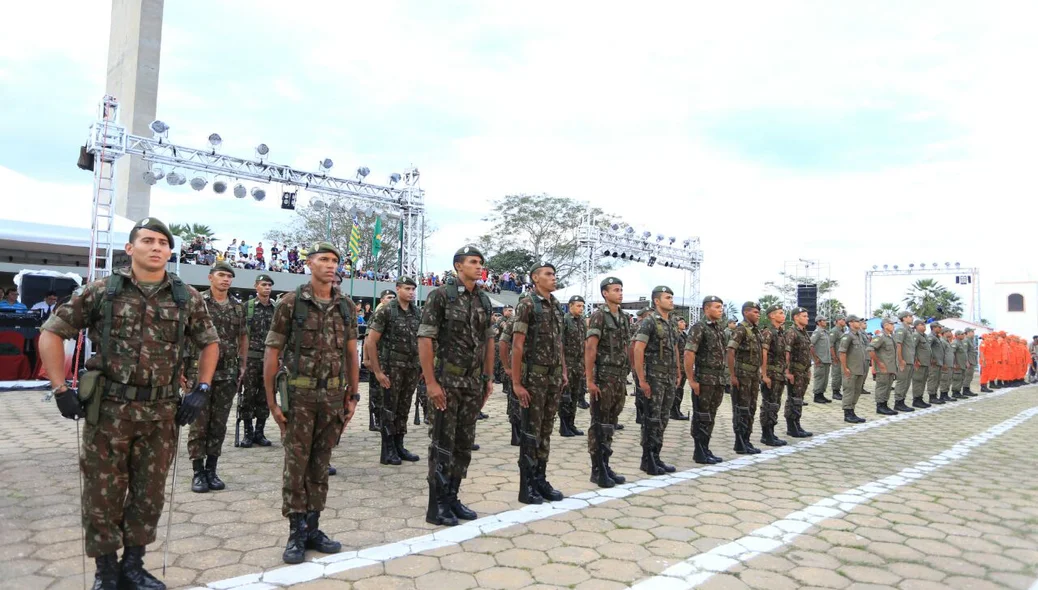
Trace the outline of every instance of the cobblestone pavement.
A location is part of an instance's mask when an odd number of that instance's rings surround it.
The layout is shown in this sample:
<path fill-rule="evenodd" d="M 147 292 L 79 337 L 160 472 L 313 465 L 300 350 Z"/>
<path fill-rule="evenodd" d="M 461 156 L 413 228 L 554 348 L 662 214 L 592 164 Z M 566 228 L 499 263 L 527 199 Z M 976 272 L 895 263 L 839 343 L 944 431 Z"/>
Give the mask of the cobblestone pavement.
<path fill-rule="evenodd" d="M 880 421 L 867 395 L 858 404 L 866 425 L 845 425 L 838 404 L 807 406 L 802 424 L 817 436 L 750 458 L 733 455 L 728 402 L 719 415 L 713 449 L 728 460 L 715 468 L 692 464 L 688 422 L 671 421 L 662 456 L 679 468 L 674 475 L 649 478 L 639 471 L 638 429 L 630 402 L 621 419 L 628 428 L 617 433 L 613 465 L 630 483 L 601 493 L 590 482 L 585 439 L 554 436 L 549 478 L 569 499 L 535 508 L 517 503 L 517 450 L 510 446 L 503 395 L 493 395 L 476 433 L 480 444 L 460 497 L 483 518 L 452 529 L 425 524 L 425 427 L 413 427 L 407 444 L 423 461 L 396 467 L 378 465 L 378 435 L 367 430 L 366 402 L 332 458 L 336 467 L 321 527 L 345 546 L 335 557 L 308 553 L 309 562 L 288 568 L 280 560 L 288 525 L 280 515 L 282 447 L 238 449 L 226 443 L 220 473 L 229 486 L 224 492 L 190 493 L 190 464 L 182 443 L 166 583 L 171 587 L 348 589 L 413 588 L 710 588 L 1029 588 L 1038 576 L 1038 475 L 1033 448 L 1038 428 L 1038 387 L 1021 387 Z M 74 424 L 59 417 L 52 402 L 40 403 L 41 392 L 0 393 L 0 579 L 4 588 L 79 588 L 83 586 Z M 149 548 L 145 564 L 157 575 L 161 570 L 166 517 L 162 519 L 158 541 Z M 587 427 L 587 411 L 578 411 L 578 427 Z"/>

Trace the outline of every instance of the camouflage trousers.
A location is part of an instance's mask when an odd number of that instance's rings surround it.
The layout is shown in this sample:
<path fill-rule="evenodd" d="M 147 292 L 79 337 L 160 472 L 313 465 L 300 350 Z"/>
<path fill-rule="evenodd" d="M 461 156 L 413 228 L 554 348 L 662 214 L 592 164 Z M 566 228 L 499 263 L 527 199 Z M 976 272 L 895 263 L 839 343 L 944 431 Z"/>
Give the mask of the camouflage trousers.
<path fill-rule="evenodd" d="M 440 471 L 448 478 L 465 479 L 471 459 L 471 447 L 474 442 L 477 417 L 483 402 L 483 394 L 478 386 L 466 387 L 456 387 L 442 386 L 446 397 L 446 409 L 442 411 L 430 405 L 428 409 L 430 444 L 429 448 L 428 477 L 430 482 L 435 480 L 436 473 Z"/>
<path fill-rule="evenodd" d="M 373 372 L 369 372 L 368 389 L 369 394 L 368 399 L 369 411 L 370 415 L 374 417 L 374 422 L 376 426 L 380 426 L 383 413 L 383 409 L 384 393 Z"/>
<path fill-rule="evenodd" d="M 177 431 L 173 420 L 178 405 L 174 400 L 148 403 L 103 400 L 98 423 L 94 426 L 84 421 L 80 467 L 83 478 L 83 523 L 87 555 L 92 558 L 115 552 L 122 547 L 145 546 L 156 541 L 156 527 L 164 505 L 164 489 L 168 471 L 175 452 Z M 142 422 L 136 411 L 145 405 L 153 416 Z M 156 412 L 161 420 L 151 420 Z"/>
<path fill-rule="evenodd" d="M 568 370 L 568 385 L 563 388 L 561 398 L 558 407 L 558 414 L 560 418 L 570 419 L 575 418 L 578 398 L 579 399 L 586 386 L 582 369 Z"/>
<path fill-rule="evenodd" d="M 809 385 L 809 373 L 805 371 L 801 373 L 793 373 L 794 379 L 793 383 L 787 385 L 788 394 L 784 411 L 784 416 L 787 420 L 791 418 L 798 418 L 802 415 L 803 401 Z"/>
<path fill-rule="evenodd" d="M 507 402 L 507 413 L 510 424 L 520 424 L 520 405 L 517 397 L 514 393 L 511 377 L 506 374 L 502 384 L 502 389 L 506 396 Z"/>
<path fill-rule="evenodd" d="M 232 379 L 214 381 L 211 386 L 208 402 L 203 407 L 198 417 L 190 426 L 187 446 L 191 460 L 202 459 L 208 456 L 220 456 L 224 439 L 227 431 L 227 423 L 236 393 L 237 380 Z"/>
<path fill-rule="evenodd" d="M 843 383 L 844 377 L 842 370 L 842 366 L 840 362 L 833 362 L 830 371 L 830 380 L 832 384 L 832 389 L 833 393 L 841 391 Z"/>
<path fill-rule="evenodd" d="M 732 386 L 731 398 L 733 413 L 733 426 L 737 431 L 740 414 L 744 415 L 744 419 L 748 422 L 746 434 L 747 438 L 752 432 L 753 418 L 757 410 L 757 400 L 760 389 L 760 380 L 757 375 L 747 374 L 737 374 L 739 386 Z"/>
<path fill-rule="evenodd" d="M 929 367 L 926 385 L 927 394 L 934 397 L 939 395 L 940 391 L 940 379 L 943 368 L 942 366 L 933 364 Z"/>
<path fill-rule="evenodd" d="M 778 421 L 778 417 L 782 404 L 783 393 L 786 385 L 784 380 L 779 380 L 773 375 L 769 375 L 772 384 L 769 388 L 762 379 L 760 383 L 761 395 L 761 400 L 759 421 L 762 429 L 774 427 Z"/>
<path fill-rule="evenodd" d="M 290 513 L 304 513 L 310 511 L 322 511 L 325 506 L 328 489 L 328 468 L 333 447 L 337 444 L 345 422 L 344 395 L 343 390 L 317 390 L 295 389 L 291 394 L 283 445 L 285 454 L 282 493 L 283 497 L 282 514 L 287 517 Z"/>
<path fill-rule="evenodd" d="M 550 452 L 550 441 L 562 394 L 561 377 L 541 376 L 532 375 L 527 378 L 525 386 L 530 396 L 529 406 L 521 411 L 521 415 L 528 417 L 528 423 L 519 422 L 524 437 L 533 437 L 536 441 L 536 449 L 530 448 L 528 452 L 534 452 L 538 461 L 548 462 Z"/>
<path fill-rule="evenodd" d="M 725 387 L 723 384 L 711 385 L 701 383 L 698 397 L 693 390 L 691 394 L 693 412 L 690 423 L 690 434 L 695 438 L 698 429 L 707 439 L 712 435 L 716 414 L 722 401 Z"/>
<path fill-rule="evenodd" d="M 921 366 L 917 368 L 913 367 L 912 378 L 912 394 L 914 399 L 922 399 L 925 391 L 930 371 L 930 366 Z"/>
<path fill-rule="evenodd" d="M 674 378 L 665 374 L 648 373 L 647 378 L 651 392 L 651 397 L 643 397 L 643 421 L 641 427 L 641 443 L 643 449 L 658 450 L 662 447 L 665 430 L 669 422 L 670 410 L 673 405 L 675 390 Z"/>
<path fill-rule="evenodd" d="M 269 409 L 267 405 L 263 374 L 263 359 L 250 359 L 243 382 L 243 388 L 241 408 L 241 417 L 246 420 L 255 419 L 265 422 L 269 415 Z"/>
<path fill-rule="evenodd" d="M 905 369 L 898 372 L 894 387 L 894 396 L 896 402 L 903 402 L 907 397 L 908 391 L 912 383 L 912 376 L 914 372 L 914 363 L 906 362 Z"/>
<path fill-rule="evenodd" d="M 832 363 L 814 363 L 812 371 L 812 379 L 814 384 L 812 389 L 814 396 L 823 395 L 829 382 L 832 369 Z M 834 384 L 834 389 L 837 387 Z"/>
<path fill-rule="evenodd" d="M 421 373 L 419 367 L 386 367 L 391 383 L 390 389 L 380 388 L 383 393 L 383 414 L 381 425 L 394 435 L 405 435 L 407 431 L 407 424 L 410 413 L 412 401 Z"/>
<path fill-rule="evenodd" d="M 602 444 L 607 451 L 611 451 L 614 431 L 618 418 L 623 409 L 627 395 L 625 377 L 620 375 L 599 377 L 598 384 L 601 394 L 597 400 L 593 398 L 589 400 L 591 421 L 588 433 L 588 446 L 589 452 L 593 457 L 597 448 Z"/>

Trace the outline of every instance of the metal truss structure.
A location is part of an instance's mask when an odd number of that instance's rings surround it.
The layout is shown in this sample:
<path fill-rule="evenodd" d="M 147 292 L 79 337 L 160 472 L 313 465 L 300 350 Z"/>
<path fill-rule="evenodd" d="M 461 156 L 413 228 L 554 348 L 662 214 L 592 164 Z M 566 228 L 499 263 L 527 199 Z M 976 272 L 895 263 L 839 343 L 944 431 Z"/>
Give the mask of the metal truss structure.
<path fill-rule="evenodd" d="M 112 222 L 114 218 L 114 164 L 124 155 L 137 155 L 147 162 L 175 169 L 190 170 L 209 175 L 302 189 L 316 194 L 342 197 L 359 204 L 395 211 L 401 220 L 403 237 L 399 273 L 415 276 L 419 273 L 425 207 L 424 192 L 419 186 L 419 171 L 415 168 L 407 169 L 403 175 L 394 175 L 391 180 L 394 184 L 402 179 L 403 186 L 385 186 L 329 176 L 326 172 L 304 171 L 260 159 L 246 159 L 218 153 L 215 148 L 199 149 L 170 143 L 164 136 L 146 137 L 129 134 L 117 119 L 118 101 L 107 95 L 102 102 L 100 119 L 91 125 L 86 151 L 94 156 L 95 187 L 92 232 L 92 253 L 88 281 L 103 277 L 111 272 Z"/>
<path fill-rule="evenodd" d="M 633 227 L 614 224 L 607 228 L 599 226 L 589 210 L 583 214 L 578 232 L 578 254 L 581 262 L 580 269 L 581 291 L 586 301 L 591 301 L 595 286 L 591 284 L 596 276 L 600 258 L 608 256 L 618 259 L 683 270 L 690 286 L 690 296 L 685 302 L 696 317 L 698 308 L 695 302 L 700 298 L 700 276 L 703 257 L 699 238 L 689 238 L 676 245 L 677 239 L 673 237 L 667 238 L 662 234 L 654 235 L 647 231 L 638 232 Z"/>
<path fill-rule="evenodd" d="M 929 267 L 924 263 L 917 265 L 913 263 L 909 264 L 907 268 L 899 268 L 899 265 L 885 265 L 881 268 L 877 265 L 865 272 L 865 304 L 866 313 L 872 313 L 873 278 L 879 276 L 899 276 L 920 275 L 924 276 L 937 275 L 955 275 L 957 284 L 969 284 L 971 288 L 971 299 L 969 303 L 969 317 L 971 321 L 979 322 L 981 318 L 980 305 L 980 295 L 979 268 L 975 267 L 960 268 L 960 264 L 945 262 L 943 268 L 939 268 L 936 262 Z"/>

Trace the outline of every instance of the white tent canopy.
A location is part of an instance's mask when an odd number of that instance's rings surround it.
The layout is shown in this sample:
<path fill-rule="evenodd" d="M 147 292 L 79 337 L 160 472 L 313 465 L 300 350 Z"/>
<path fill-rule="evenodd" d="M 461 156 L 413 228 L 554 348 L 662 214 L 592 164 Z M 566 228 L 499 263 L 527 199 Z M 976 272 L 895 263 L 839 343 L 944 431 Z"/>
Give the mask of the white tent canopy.
<path fill-rule="evenodd" d="M 687 282 L 686 273 L 669 269 L 661 269 L 659 281 L 650 284 L 646 278 L 653 269 L 641 264 L 630 264 L 596 276 L 592 282 L 588 304 L 597 304 L 603 301 L 599 288 L 601 281 L 610 276 L 615 276 L 623 282 L 625 302 L 636 301 L 642 298 L 648 300 L 654 287 L 661 284 L 669 286 L 675 292 L 675 302 L 681 305 L 685 304 L 684 298 L 691 297 L 691 286 L 687 284 L 682 286 L 682 279 Z M 579 275 L 571 275 L 570 279 L 573 283 L 565 288 L 557 290 L 552 294 L 561 302 L 566 302 L 572 295 L 582 295 L 582 286 L 579 282 Z"/>

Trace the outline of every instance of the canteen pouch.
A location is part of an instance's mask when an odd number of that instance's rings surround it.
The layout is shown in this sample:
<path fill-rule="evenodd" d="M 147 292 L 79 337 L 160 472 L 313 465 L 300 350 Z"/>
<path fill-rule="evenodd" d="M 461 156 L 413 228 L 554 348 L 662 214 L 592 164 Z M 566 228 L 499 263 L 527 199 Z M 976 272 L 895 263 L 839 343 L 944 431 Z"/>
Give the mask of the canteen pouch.
<path fill-rule="evenodd" d="M 87 415 L 87 423 L 91 425 L 96 425 L 99 420 L 99 413 L 101 404 L 102 396 L 98 390 L 100 385 L 99 381 L 103 374 L 101 370 L 86 370 L 80 372 L 78 382 L 78 397 L 81 404 L 85 407 Z"/>
<path fill-rule="evenodd" d="M 275 375 L 275 391 L 278 397 L 278 403 L 283 413 L 287 414 L 289 410 L 289 396 L 290 392 L 288 382 L 288 371 L 287 367 L 281 367 Z"/>

